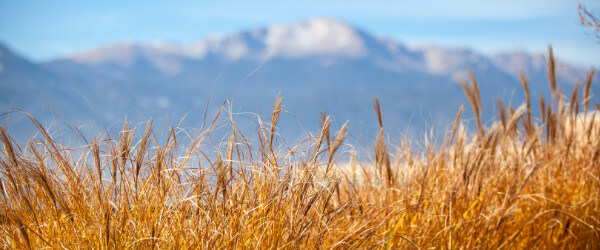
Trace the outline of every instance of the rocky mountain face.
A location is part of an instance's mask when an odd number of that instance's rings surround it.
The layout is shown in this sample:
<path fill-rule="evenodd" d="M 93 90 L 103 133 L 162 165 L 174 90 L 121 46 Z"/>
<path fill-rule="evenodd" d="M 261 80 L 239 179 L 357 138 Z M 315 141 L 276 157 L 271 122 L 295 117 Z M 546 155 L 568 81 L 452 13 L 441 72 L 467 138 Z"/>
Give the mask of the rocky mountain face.
<path fill-rule="evenodd" d="M 63 121 L 95 131 L 99 128 L 113 128 L 127 117 L 128 121 L 138 122 L 153 118 L 158 126 L 177 125 L 197 128 L 204 121 L 204 113 L 215 114 L 226 99 L 228 111 L 238 115 L 237 124 L 250 130 L 267 117 L 259 118 L 256 113 L 267 116 L 277 95 L 284 97 L 285 112 L 279 130 L 292 141 L 306 131 L 316 131 L 321 111 L 332 114 L 338 127 L 348 119 L 351 133 L 356 138 L 378 131 L 372 100 L 377 96 L 381 102 L 385 126 L 392 132 L 418 134 L 437 124 L 442 129 L 466 100 L 457 82 L 458 77 L 465 77 L 467 69 L 473 69 L 481 88 L 485 115 L 489 120 L 495 113 L 495 96 L 518 107 L 523 98 L 518 76 L 519 67 L 528 74 L 533 95 L 548 94 L 546 63 L 543 55 L 535 55 L 519 52 L 489 56 L 467 49 L 451 49 L 431 46 L 409 47 L 394 41 L 378 38 L 340 21 L 326 18 L 316 18 L 295 23 L 256 29 L 229 35 L 209 38 L 190 44 L 117 44 L 41 63 L 32 63 L 0 46 L 0 109 L 4 112 L 17 108 L 29 113 L 47 124 Z M 586 70 L 564 64 L 559 64 L 559 80 L 562 88 L 570 92 L 575 82 L 585 80 Z M 5 123 L 13 129 L 26 127 L 23 115 L 12 113 L 4 116 Z M 600 93 L 600 85 L 597 76 L 592 88 L 592 93 Z M 594 97 L 592 103 L 600 98 Z"/>

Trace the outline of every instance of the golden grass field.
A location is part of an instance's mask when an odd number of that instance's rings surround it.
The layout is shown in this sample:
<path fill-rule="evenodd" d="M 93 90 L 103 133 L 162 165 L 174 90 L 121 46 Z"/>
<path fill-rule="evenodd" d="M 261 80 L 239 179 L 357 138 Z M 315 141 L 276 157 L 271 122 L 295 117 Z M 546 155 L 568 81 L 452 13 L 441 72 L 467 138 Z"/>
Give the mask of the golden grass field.
<path fill-rule="evenodd" d="M 37 136 L 24 145 L 19 145 L 12 140 L 5 127 L 0 128 L 0 138 L 3 144 L 0 161 L 0 248 L 81 248 L 118 249 L 129 248 L 196 249 L 238 248 L 255 249 L 442 248 L 485 249 L 539 248 L 600 249 L 600 113 L 589 108 L 591 72 L 581 91 L 578 83 L 571 94 L 565 94 L 556 84 L 555 62 L 550 48 L 548 73 L 552 99 L 531 99 L 526 76 L 520 75 L 527 101 L 519 107 L 506 107 L 498 100 L 499 119 L 489 126 L 483 126 L 478 85 L 473 73 L 462 85 L 476 117 L 477 130 L 471 135 L 463 125 L 461 107 L 442 142 L 417 149 L 422 142 L 406 140 L 390 144 L 382 126 L 368 161 L 337 162 L 344 149 L 347 126 L 334 132 L 329 117 L 323 115 L 323 127 L 314 136 L 296 145 L 283 145 L 276 128 L 283 101 L 277 98 L 271 117 L 252 134 L 244 134 L 231 123 L 229 136 L 221 141 L 210 137 L 216 123 L 210 119 L 197 135 L 181 133 L 176 128 L 166 132 L 161 141 L 149 121 L 144 131 L 134 131 L 126 121 L 118 138 L 83 140 L 77 149 L 68 148 L 33 119 L 39 130 Z M 541 114 L 532 114 L 532 105 L 541 105 Z M 379 104 L 375 101 L 375 109 L 382 125 Z M 219 153 L 205 153 L 206 147 Z"/>

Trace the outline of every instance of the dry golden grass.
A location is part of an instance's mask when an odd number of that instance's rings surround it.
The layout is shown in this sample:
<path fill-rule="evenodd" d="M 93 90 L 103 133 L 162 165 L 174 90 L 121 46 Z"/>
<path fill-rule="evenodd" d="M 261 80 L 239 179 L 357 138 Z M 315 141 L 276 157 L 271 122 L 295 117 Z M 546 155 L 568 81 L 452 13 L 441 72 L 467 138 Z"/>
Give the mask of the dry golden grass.
<path fill-rule="evenodd" d="M 3 146 L 0 162 L 0 209 L 1 213 L 0 246 L 4 248 L 226 248 L 455 248 L 600 248 L 600 123 L 589 115 L 577 116 L 580 104 L 587 113 L 591 78 L 585 83 L 582 101 L 576 92 L 567 100 L 556 85 L 555 64 L 550 50 L 549 76 L 553 99 L 548 101 L 540 97 L 541 113 L 538 119 L 532 116 L 530 97 L 520 108 L 504 107 L 499 100 L 499 121 L 485 128 L 481 120 L 481 102 L 477 82 L 471 73 L 469 82 L 461 83 L 475 112 L 477 133 L 469 136 L 461 122 L 462 108 L 457 115 L 451 131 L 440 145 L 430 145 L 423 150 L 416 150 L 407 139 L 393 149 L 385 139 L 378 100 L 375 104 L 381 130 L 374 144 L 373 161 L 365 163 L 355 161 L 342 168 L 335 164 L 346 136 L 346 124 L 336 133 L 332 132 L 330 117 L 323 115 L 323 126 L 318 135 L 298 145 L 281 145 L 276 126 L 282 107 L 281 98 L 276 101 L 271 118 L 252 135 L 242 134 L 231 120 L 229 136 L 220 142 L 210 138 L 216 122 L 200 130 L 199 136 L 184 135 L 171 128 L 160 141 L 150 121 L 140 137 L 125 123 L 118 138 L 84 141 L 78 150 L 69 149 L 52 137 L 34 120 L 41 136 L 24 145 L 14 143 L 4 128 L 0 128 L 0 136 Z M 527 78 L 522 74 L 524 92 L 529 96 Z M 217 149 L 217 154 L 205 153 L 206 146 Z"/>

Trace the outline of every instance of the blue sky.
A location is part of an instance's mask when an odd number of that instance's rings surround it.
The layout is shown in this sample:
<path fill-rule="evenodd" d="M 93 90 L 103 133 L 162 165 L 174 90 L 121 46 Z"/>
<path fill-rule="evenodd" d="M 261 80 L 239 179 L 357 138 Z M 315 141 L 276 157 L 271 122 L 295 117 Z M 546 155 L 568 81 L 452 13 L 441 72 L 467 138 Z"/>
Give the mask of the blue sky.
<path fill-rule="evenodd" d="M 118 42 L 165 42 L 188 43 L 213 35 L 235 32 L 253 27 L 292 22 L 313 17 L 325 16 L 340 19 L 378 36 L 386 37 L 409 44 L 433 44 L 451 47 L 468 47 L 489 54 L 503 51 L 522 50 L 533 52 L 545 52 L 547 45 L 552 44 L 558 57 L 566 61 L 587 67 L 591 65 L 600 66 L 600 44 L 591 31 L 579 24 L 575 0 L 506 0 L 502 1 L 474 0 L 451 1 L 447 0 L 362 1 L 346 0 L 318 1 L 314 0 L 298 1 L 285 0 L 273 1 L 159 1 L 155 0 L 137 1 L 97 1 L 75 0 L 56 1 L 0 0 L 0 41 L 31 60 L 42 61 L 100 46 Z M 578 0 L 594 12 L 600 14 L 600 0 Z"/>

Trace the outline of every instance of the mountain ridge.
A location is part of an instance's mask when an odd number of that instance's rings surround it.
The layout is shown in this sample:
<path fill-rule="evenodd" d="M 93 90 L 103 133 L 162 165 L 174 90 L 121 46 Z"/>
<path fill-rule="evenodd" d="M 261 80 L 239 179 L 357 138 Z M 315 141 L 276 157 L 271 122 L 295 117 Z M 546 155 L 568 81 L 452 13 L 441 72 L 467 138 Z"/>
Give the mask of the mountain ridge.
<path fill-rule="evenodd" d="M 346 23 L 330 18 L 320 17 L 287 24 L 252 29 L 231 34 L 208 37 L 196 42 L 181 45 L 169 43 L 152 44 L 126 43 L 118 43 L 51 60 L 41 64 L 46 65 L 67 61 L 83 64 L 107 64 L 130 67 L 136 58 L 144 58 L 150 61 L 153 67 L 166 75 L 174 76 L 181 72 L 181 60 L 201 60 L 210 57 L 218 57 L 222 60 L 235 61 L 240 60 L 261 61 L 274 58 L 304 58 L 313 56 L 335 59 L 362 58 L 370 56 L 382 67 L 396 71 L 421 71 L 430 74 L 452 74 L 462 73 L 466 67 L 489 67 L 488 63 L 502 69 L 507 73 L 513 74 L 518 73 L 518 68 L 525 67 L 527 73 L 531 62 L 536 62 L 534 67 L 536 71 L 543 70 L 540 63 L 544 61 L 541 54 L 532 55 L 521 51 L 499 53 L 491 55 L 485 55 L 467 48 L 458 48 L 450 49 L 439 46 L 431 45 L 409 47 L 389 39 L 376 37 L 353 27 Z M 569 79 L 585 70 L 561 62 Z M 345 34 L 341 42 L 326 38 L 336 37 L 337 33 Z M 324 34 L 310 35 L 321 30 Z M 331 40 L 335 42 L 324 43 Z"/>

